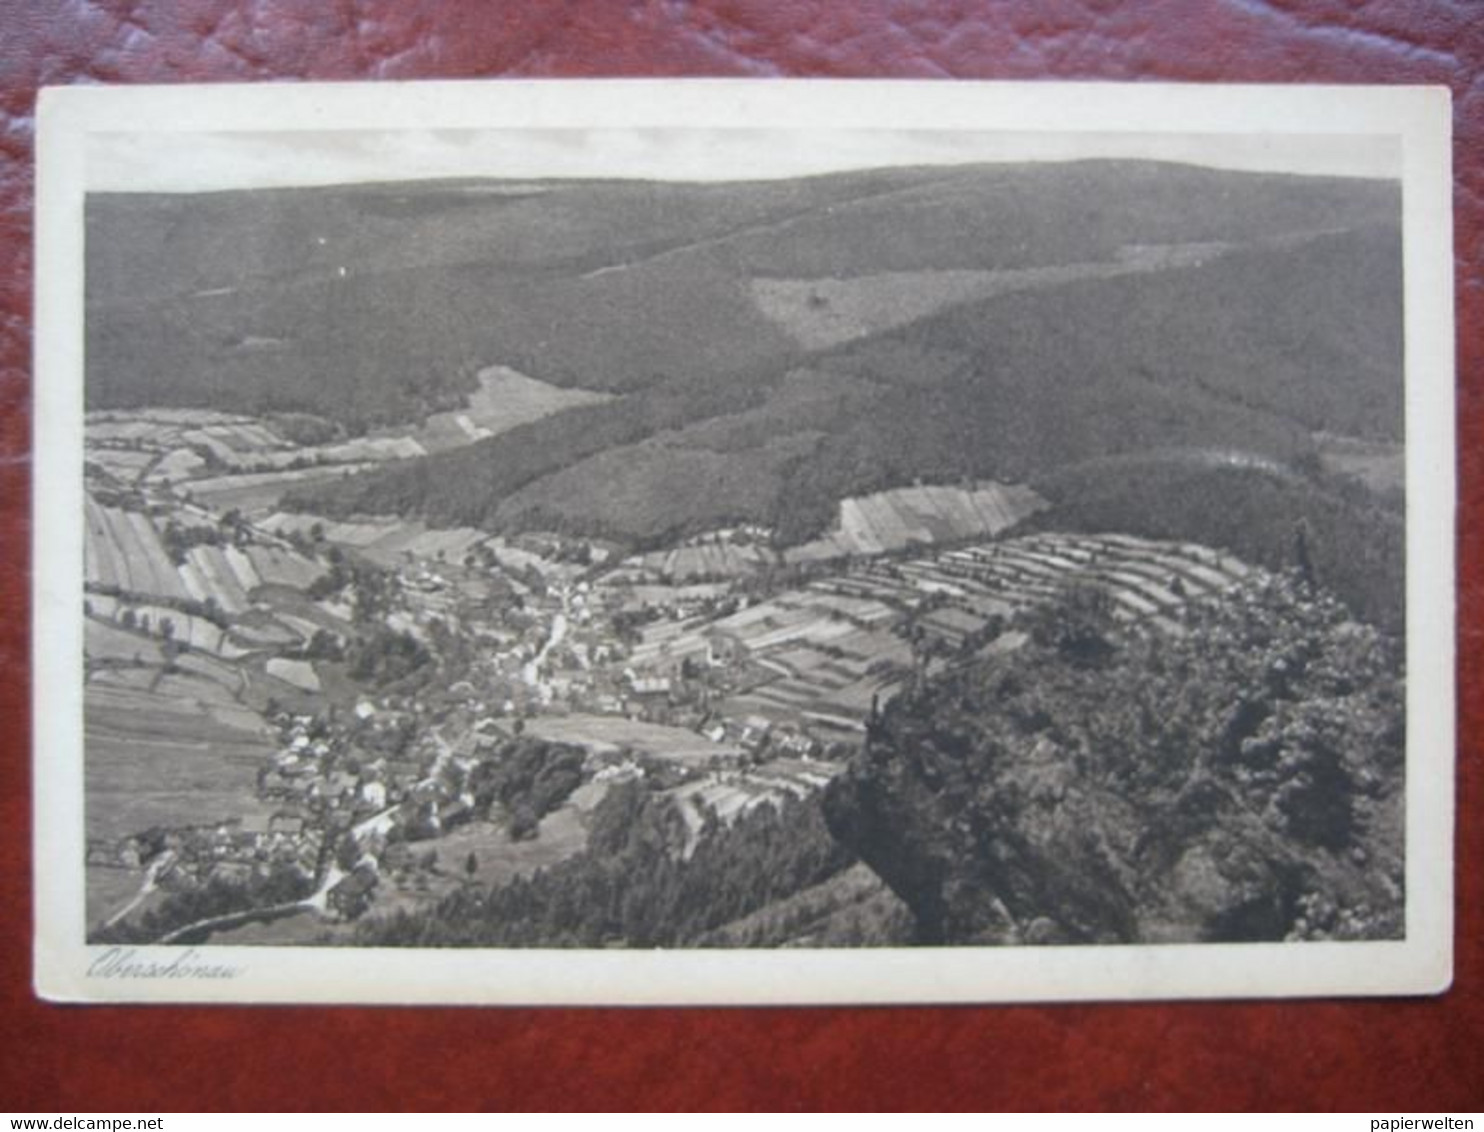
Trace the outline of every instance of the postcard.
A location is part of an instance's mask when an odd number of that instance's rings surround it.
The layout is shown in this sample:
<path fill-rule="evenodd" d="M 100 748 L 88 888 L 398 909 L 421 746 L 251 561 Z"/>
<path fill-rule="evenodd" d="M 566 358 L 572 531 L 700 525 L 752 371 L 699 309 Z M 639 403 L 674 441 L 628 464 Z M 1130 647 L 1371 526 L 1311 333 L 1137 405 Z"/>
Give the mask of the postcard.
<path fill-rule="evenodd" d="M 37 196 L 34 559 L 36 990 L 61 1001 L 532 1004 L 892 1003 L 1430 994 L 1452 980 L 1455 464 L 1449 101 L 1444 89 L 838 81 L 625 80 L 51 89 L 41 98 Z"/>

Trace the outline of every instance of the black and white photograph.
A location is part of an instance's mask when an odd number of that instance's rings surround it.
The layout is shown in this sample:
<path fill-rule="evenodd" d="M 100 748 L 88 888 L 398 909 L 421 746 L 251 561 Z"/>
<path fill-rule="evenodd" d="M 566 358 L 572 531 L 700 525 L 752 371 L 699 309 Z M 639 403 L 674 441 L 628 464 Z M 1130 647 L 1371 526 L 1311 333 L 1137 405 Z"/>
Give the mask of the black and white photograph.
<path fill-rule="evenodd" d="M 1446 103 L 1419 91 L 1129 91 L 953 84 L 665 82 L 63 92 L 43 124 L 38 380 L 38 681 L 38 984 L 55 997 L 369 1001 L 885 1001 L 1411 992 L 1446 987 L 1451 924 L 1452 374 Z"/>

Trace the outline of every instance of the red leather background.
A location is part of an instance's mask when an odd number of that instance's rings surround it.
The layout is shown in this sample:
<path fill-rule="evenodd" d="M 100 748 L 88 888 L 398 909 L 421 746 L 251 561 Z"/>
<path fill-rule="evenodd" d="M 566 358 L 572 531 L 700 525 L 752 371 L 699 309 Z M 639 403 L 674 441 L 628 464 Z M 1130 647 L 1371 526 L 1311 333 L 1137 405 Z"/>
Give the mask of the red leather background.
<path fill-rule="evenodd" d="M 1236 1107 L 1454 1111 L 1484 1107 L 1484 873 L 1480 860 L 1484 784 L 1478 739 L 1484 723 L 1484 449 L 1472 443 L 1484 427 L 1484 6 L 1474 0 L 1011 0 L 336 0 L 0 0 L 0 934 L 0 1109 L 31 1111 L 407 1108 L 967 1108 Z M 1455 989 L 1431 1000 L 1069 1006 L 1030 1008 L 556 1011 L 451 1009 L 67 1008 L 40 1004 L 30 992 L 31 928 L 28 619 L 32 113 L 39 84 L 638 74 L 1130 79 L 1444 83 L 1455 93 L 1460 476 L 1458 921 Z"/>

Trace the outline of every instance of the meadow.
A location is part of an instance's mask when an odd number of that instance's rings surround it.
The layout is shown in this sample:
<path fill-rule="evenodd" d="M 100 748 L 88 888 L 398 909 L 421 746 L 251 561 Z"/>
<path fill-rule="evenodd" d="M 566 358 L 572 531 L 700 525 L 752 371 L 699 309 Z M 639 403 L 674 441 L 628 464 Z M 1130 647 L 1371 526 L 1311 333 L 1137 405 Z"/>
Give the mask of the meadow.
<path fill-rule="evenodd" d="M 134 689 L 123 692 L 91 685 L 86 693 L 84 714 L 86 823 L 88 837 L 111 841 L 157 826 L 172 827 L 200 825 L 254 815 L 267 816 L 267 808 L 256 796 L 256 773 L 274 750 L 263 731 L 227 725 L 196 701 Z"/>

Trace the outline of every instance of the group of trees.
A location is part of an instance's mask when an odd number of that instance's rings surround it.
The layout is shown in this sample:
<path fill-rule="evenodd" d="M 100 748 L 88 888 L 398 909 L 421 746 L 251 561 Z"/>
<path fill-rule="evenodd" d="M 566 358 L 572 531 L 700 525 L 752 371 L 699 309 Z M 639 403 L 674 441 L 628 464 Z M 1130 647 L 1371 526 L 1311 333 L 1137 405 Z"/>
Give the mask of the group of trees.
<path fill-rule="evenodd" d="M 189 525 L 182 524 L 177 517 L 170 517 L 161 531 L 161 540 L 172 562 L 178 566 L 184 563 L 190 548 L 197 546 L 247 546 L 253 541 L 253 528 L 239 509 L 233 508 L 224 513 L 216 524 L 204 523 Z"/>
<path fill-rule="evenodd" d="M 142 914 L 90 932 L 89 942 L 99 944 L 148 944 L 182 928 L 199 922 L 254 909 L 265 909 L 302 900 L 312 892 L 314 881 L 294 863 L 276 862 L 262 869 L 254 869 L 241 879 L 232 879 L 215 872 L 202 881 L 194 880 L 185 869 L 178 869 L 174 877 L 165 877 L 166 894 L 163 900 Z"/>
<path fill-rule="evenodd" d="M 327 554 L 330 569 L 315 579 L 305 591 L 310 600 L 318 601 L 344 594 L 350 599 L 354 621 L 361 626 L 378 623 L 394 608 L 401 590 L 397 574 L 367 562 L 353 560 L 333 546 Z"/>
<path fill-rule="evenodd" d="M 487 811 L 497 805 L 506 812 L 510 840 L 525 840 L 536 836 L 541 818 L 562 804 L 581 783 L 585 756 L 580 748 L 521 736 L 503 745 L 471 770 L 468 786 L 478 810 Z"/>
<path fill-rule="evenodd" d="M 184 526 L 172 518 L 161 531 L 161 541 L 172 563 L 178 566 L 184 564 L 189 550 L 193 547 L 202 545 L 221 546 L 225 541 L 221 530 L 217 526 L 208 525 Z"/>
<path fill-rule="evenodd" d="M 424 645 L 409 633 L 380 626 L 356 636 L 345 653 L 348 674 L 353 680 L 376 687 L 382 687 L 403 681 L 418 673 L 433 659 Z"/>

